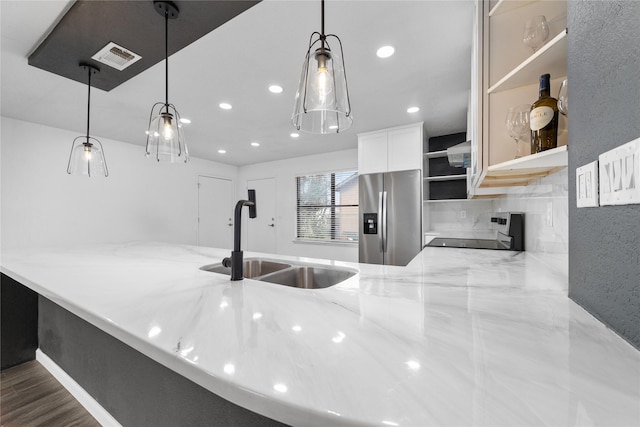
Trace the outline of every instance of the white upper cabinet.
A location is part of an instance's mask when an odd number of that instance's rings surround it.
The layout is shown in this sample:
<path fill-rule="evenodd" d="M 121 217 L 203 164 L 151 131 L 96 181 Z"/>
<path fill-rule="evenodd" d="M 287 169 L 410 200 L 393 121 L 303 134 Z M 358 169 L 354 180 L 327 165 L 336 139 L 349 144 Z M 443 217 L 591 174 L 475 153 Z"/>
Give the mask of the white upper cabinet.
<path fill-rule="evenodd" d="M 382 172 L 386 172 L 388 168 L 388 136 L 387 132 L 382 132 L 358 136 L 358 173 L 362 174 Z"/>
<path fill-rule="evenodd" d="M 402 129 L 388 131 L 388 170 L 391 171 L 422 169 L 423 148 L 422 139 L 422 124 Z"/>
<path fill-rule="evenodd" d="M 422 122 L 414 124 L 365 133 L 358 135 L 358 173 L 363 174 L 407 170 L 422 169 L 423 126 Z"/>
<path fill-rule="evenodd" d="M 536 1 L 504 0 L 494 1 L 478 0 L 477 5 L 473 47 L 471 95 L 470 100 L 468 137 L 472 142 L 472 162 L 468 179 L 468 197 L 505 194 L 512 186 L 522 186 L 566 167 L 568 134 L 566 117 L 560 116 L 558 130 L 558 148 L 515 159 L 516 145 L 506 132 L 505 119 L 508 107 L 524 104 L 531 104 L 538 99 L 538 85 L 539 75 L 551 73 L 551 96 L 557 98 L 559 86 L 567 74 L 567 1 L 540 0 Z M 524 26 L 527 21 L 537 15 L 545 15 L 549 29 L 549 35 L 544 45 L 534 52 L 523 43 Z"/>

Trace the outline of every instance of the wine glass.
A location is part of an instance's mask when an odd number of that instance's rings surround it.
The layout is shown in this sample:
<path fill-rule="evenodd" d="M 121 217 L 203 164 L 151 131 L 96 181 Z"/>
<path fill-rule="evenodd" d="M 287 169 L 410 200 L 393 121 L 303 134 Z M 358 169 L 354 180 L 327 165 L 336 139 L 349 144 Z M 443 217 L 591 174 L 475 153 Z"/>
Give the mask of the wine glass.
<path fill-rule="evenodd" d="M 519 158 L 525 155 L 531 154 L 530 151 L 526 153 L 526 147 L 530 148 L 530 144 L 519 144 L 520 140 L 526 135 L 530 133 L 529 118 L 531 107 L 529 104 L 523 104 L 509 108 L 505 120 L 506 128 L 509 136 L 513 138 L 516 144 L 516 154 L 515 158 Z M 520 147 L 524 145 L 524 150 Z"/>
<path fill-rule="evenodd" d="M 567 116 L 568 112 L 568 80 L 564 79 L 561 84 L 558 95 L 557 102 L 558 109 L 561 114 Z"/>
<path fill-rule="evenodd" d="M 534 53 L 541 47 L 543 46 L 549 35 L 549 27 L 544 15 L 539 15 L 532 18 L 527 21 L 524 28 L 523 41 L 525 45 L 532 49 Z"/>

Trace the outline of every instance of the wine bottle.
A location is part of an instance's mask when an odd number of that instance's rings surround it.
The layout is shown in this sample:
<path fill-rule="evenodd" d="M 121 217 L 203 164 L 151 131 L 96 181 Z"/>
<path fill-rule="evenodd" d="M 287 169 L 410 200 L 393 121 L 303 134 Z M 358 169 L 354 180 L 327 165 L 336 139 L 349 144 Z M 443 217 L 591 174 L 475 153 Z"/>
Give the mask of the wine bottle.
<path fill-rule="evenodd" d="M 540 76 L 539 99 L 533 103 L 530 113 L 531 145 L 531 150 L 532 154 L 557 147 L 558 121 L 558 116 L 557 99 L 550 97 L 550 74 L 544 74 Z"/>

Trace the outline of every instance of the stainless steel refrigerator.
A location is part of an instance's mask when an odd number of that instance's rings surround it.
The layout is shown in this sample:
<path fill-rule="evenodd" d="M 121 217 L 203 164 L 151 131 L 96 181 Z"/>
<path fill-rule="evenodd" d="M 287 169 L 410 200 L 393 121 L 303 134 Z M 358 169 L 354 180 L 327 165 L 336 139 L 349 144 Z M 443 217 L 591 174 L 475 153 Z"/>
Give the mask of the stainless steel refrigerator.
<path fill-rule="evenodd" d="M 421 251 L 422 235 L 422 179 L 420 170 L 406 171 L 359 175 L 359 261 L 363 263 L 394 265 L 405 265 Z"/>

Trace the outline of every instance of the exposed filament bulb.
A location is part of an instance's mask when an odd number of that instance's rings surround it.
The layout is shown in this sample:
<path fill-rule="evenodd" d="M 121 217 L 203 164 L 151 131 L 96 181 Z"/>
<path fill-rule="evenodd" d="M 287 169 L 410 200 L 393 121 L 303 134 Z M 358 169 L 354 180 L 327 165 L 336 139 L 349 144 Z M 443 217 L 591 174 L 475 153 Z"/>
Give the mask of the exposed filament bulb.
<path fill-rule="evenodd" d="M 161 133 L 163 138 L 166 140 L 170 140 L 174 138 L 174 131 L 172 125 L 172 118 L 171 114 L 165 113 L 162 114 L 163 121 L 163 125 Z"/>
<path fill-rule="evenodd" d="M 93 156 L 92 153 L 92 149 L 91 151 L 92 144 L 90 143 L 84 143 L 84 156 L 85 160 L 90 161 L 91 161 Z"/>

